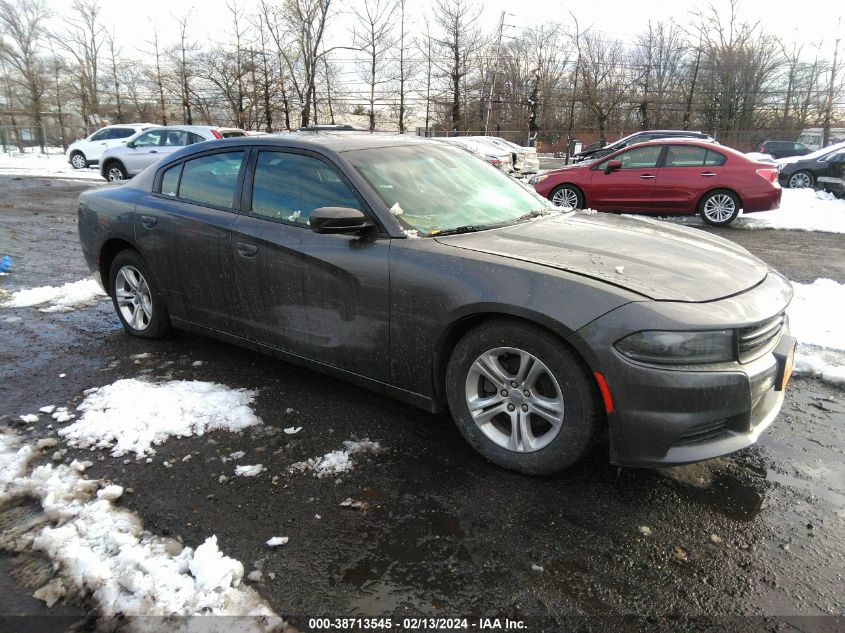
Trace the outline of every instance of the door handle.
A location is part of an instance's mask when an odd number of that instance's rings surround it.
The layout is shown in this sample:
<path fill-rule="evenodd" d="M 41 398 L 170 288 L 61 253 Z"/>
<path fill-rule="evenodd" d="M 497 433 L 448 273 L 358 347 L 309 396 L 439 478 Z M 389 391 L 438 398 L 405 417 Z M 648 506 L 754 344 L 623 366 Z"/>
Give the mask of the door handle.
<path fill-rule="evenodd" d="M 156 225 L 157 221 L 156 217 L 141 215 L 141 223 L 145 228 L 150 229 Z"/>
<path fill-rule="evenodd" d="M 713 177 L 717 176 L 717 174 L 712 172 L 704 172 L 700 174 L 700 175 L 704 177 Z"/>
<path fill-rule="evenodd" d="M 640 178 L 643 179 L 654 179 L 655 177 L 654 175 L 646 174 L 642 175 L 640 175 Z"/>
<path fill-rule="evenodd" d="M 153 153 L 158 153 L 157 150 L 150 150 L 150 152 L 148 153 L 155 154 Z"/>
<path fill-rule="evenodd" d="M 255 256 L 258 250 L 257 246 L 253 244 L 242 242 L 237 242 L 237 249 L 240 256 L 247 258 L 251 258 Z"/>

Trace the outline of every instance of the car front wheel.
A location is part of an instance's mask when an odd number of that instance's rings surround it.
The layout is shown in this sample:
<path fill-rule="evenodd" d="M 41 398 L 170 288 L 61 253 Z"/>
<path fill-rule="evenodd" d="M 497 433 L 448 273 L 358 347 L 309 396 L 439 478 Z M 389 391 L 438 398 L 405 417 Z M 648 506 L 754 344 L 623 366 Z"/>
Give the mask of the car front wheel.
<path fill-rule="evenodd" d="M 128 178 L 125 168 L 119 163 L 110 163 L 106 169 L 106 179 L 110 182 L 122 182 Z"/>
<path fill-rule="evenodd" d="M 580 191 L 575 187 L 571 185 L 560 185 L 552 190 L 549 195 L 549 200 L 555 205 L 567 210 L 580 209 L 584 207 L 583 197 Z"/>
<path fill-rule="evenodd" d="M 116 256 L 110 270 L 110 292 L 116 312 L 125 330 L 132 335 L 145 338 L 162 338 L 170 330 L 170 322 L 167 309 L 159 290 L 152 279 L 145 262 L 136 251 L 124 250 Z"/>
<path fill-rule="evenodd" d="M 462 435 L 481 455 L 500 466 L 533 475 L 554 473 L 574 464 L 588 449 L 599 425 L 600 411 L 596 385 L 582 360 L 547 331 L 531 325 L 507 321 L 495 321 L 478 327 L 463 337 L 454 350 L 447 369 L 447 397 L 453 417 Z"/>
<path fill-rule="evenodd" d="M 88 166 L 87 161 L 84 155 L 80 152 L 75 152 L 71 155 L 70 162 L 74 169 L 83 169 Z"/>
<path fill-rule="evenodd" d="M 700 216 L 705 223 L 714 226 L 726 226 L 733 222 L 739 213 L 740 207 L 740 202 L 737 196 L 731 192 L 726 190 L 718 190 L 709 193 L 702 199 L 699 205 L 699 212 Z"/>
<path fill-rule="evenodd" d="M 798 171 L 790 177 L 788 183 L 790 188 L 794 188 L 798 189 L 803 188 L 811 188 L 814 184 L 814 177 L 810 172 L 804 171 Z"/>

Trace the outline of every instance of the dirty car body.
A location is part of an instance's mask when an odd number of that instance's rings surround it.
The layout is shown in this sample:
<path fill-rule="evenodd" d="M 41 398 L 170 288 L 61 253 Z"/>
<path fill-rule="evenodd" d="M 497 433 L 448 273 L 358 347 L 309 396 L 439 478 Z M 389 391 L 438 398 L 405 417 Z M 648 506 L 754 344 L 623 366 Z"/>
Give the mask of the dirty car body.
<path fill-rule="evenodd" d="M 434 412 L 449 406 L 454 416 L 482 423 L 471 406 L 459 413 L 464 383 L 454 390 L 455 354 L 494 321 L 506 346 L 509 330 L 532 333 L 563 352 L 590 381 L 582 400 L 568 396 L 567 378 L 558 375 L 562 429 L 582 403 L 592 399 L 601 422 L 610 425 L 610 460 L 621 465 L 683 464 L 724 454 L 750 445 L 775 418 L 781 406 L 791 344 L 784 313 L 793 293 L 788 281 L 739 246 L 700 231 L 656 222 L 552 210 L 544 200 L 473 156 L 435 142 L 366 135 L 296 134 L 216 141 L 183 149 L 121 186 L 85 192 L 79 201 L 79 232 L 85 259 L 114 297 L 113 263 L 129 250 L 157 286 L 173 326 L 238 344 L 360 384 Z M 425 173 L 415 161 L 429 160 L 428 172 L 438 165 L 459 166 L 502 189 L 502 200 L 517 200 L 532 213 L 487 225 L 462 225 L 462 209 L 449 209 L 440 217 L 414 211 L 414 205 L 475 195 L 466 178 L 443 179 L 445 191 L 424 190 L 416 181 L 380 180 L 380 174 Z M 286 161 L 317 161 L 330 211 L 310 210 L 311 221 L 263 208 L 286 195 L 283 182 L 263 204 L 262 165 Z M 213 160 L 215 156 L 240 157 L 234 168 L 217 167 L 214 177 L 230 179 L 234 192 L 230 202 L 199 203 L 182 195 L 196 159 Z M 359 210 L 366 222 L 355 232 L 320 233 L 316 228 L 316 217 L 343 214 L 345 205 Z M 497 463 L 535 474 L 552 470 L 507 460 L 507 420 L 487 437 L 502 437 L 502 460 L 475 448 Z M 554 446 L 536 450 L 529 414 L 514 451 L 534 460 Z M 507 386 L 488 392 L 505 416 L 524 396 Z M 527 342 L 534 356 L 556 372 L 542 345 Z M 468 403 L 473 380 L 465 380 Z"/>

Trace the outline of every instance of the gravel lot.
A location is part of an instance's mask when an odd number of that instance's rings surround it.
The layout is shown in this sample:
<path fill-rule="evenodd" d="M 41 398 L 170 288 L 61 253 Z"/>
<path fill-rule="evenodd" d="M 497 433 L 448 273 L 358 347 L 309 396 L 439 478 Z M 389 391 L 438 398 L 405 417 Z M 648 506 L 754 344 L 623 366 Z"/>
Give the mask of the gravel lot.
<path fill-rule="evenodd" d="M 32 308 L 0 309 L 0 424 L 15 425 L 30 438 L 51 436 L 47 417 L 28 428 L 16 419 L 45 405 L 70 406 L 79 402 L 85 389 L 140 375 L 213 381 L 259 391 L 254 408 L 265 424 L 242 434 L 218 433 L 166 442 L 150 464 L 112 457 L 106 452 L 68 451 L 66 461 L 79 456 L 94 462 L 87 475 L 107 479 L 133 490 L 119 502 L 139 514 L 148 530 L 196 546 L 215 533 L 224 552 L 265 574 L 253 587 L 278 612 L 303 631 L 312 616 L 407 614 L 525 618 L 532 630 L 556 630 L 576 622 L 585 630 L 635 630 L 644 616 L 654 617 L 650 630 L 689 630 L 684 618 L 753 631 L 778 626 L 758 618 L 789 618 L 785 630 L 843 630 L 843 581 L 845 554 L 845 406 L 842 389 L 799 377 L 793 379 L 782 414 L 756 446 L 730 457 L 665 472 L 614 468 L 607 464 L 607 439 L 600 440 L 585 461 L 559 476 L 527 478 L 489 465 L 464 444 L 448 415 L 434 416 L 351 385 L 233 346 L 183 333 L 154 343 L 125 336 L 109 302 L 71 312 L 45 315 Z M 77 281 L 87 275 L 76 237 L 75 198 L 93 183 L 0 176 L 0 254 L 11 255 L 15 272 L 0 279 L 0 291 Z M 845 248 L 841 234 L 719 229 L 712 231 L 736 241 L 796 281 L 809 282 L 824 276 L 845 283 Z M 44 561 L 0 555 L 0 615 L 49 613 L 31 595 Z M 335 479 L 287 473 L 290 464 L 340 448 L 344 440 L 367 437 L 380 442 L 388 451 L 362 459 L 356 469 Z M 246 453 L 245 463 L 261 462 L 268 469 L 258 477 L 218 481 L 234 467 L 220 458 L 238 450 Z M 264 541 L 280 533 L 291 538 L 285 547 L 269 550 Z M 73 620 L 83 617 L 87 606 L 55 606 Z M 366 509 L 339 506 L 347 498 L 366 502 Z M 280 432 L 292 425 L 304 427 L 296 436 Z M 130 356 L 147 352 L 151 356 L 135 362 Z"/>

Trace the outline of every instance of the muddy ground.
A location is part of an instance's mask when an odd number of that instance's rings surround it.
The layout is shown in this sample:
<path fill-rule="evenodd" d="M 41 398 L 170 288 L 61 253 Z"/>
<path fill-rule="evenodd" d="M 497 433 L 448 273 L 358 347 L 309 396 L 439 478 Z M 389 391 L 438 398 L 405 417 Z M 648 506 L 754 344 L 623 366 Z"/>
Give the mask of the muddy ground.
<path fill-rule="evenodd" d="M 255 409 L 265 425 L 241 435 L 219 432 L 200 438 L 169 440 L 150 465 L 85 451 L 67 453 L 95 461 L 89 476 L 109 479 L 135 491 L 119 501 L 139 514 L 150 531 L 196 546 L 215 533 L 222 551 L 241 560 L 248 571 L 262 566 L 265 581 L 252 584 L 274 609 L 305 631 L 310 616 L 372 615 L 507 616 L 527 619 L 531 630 L 621 630 L 646 622 L 654 630 L 690 629 L 689 617 L 741 630 L 832 631 L 845 625 L 842 617 L 845 554 L 845 392 L 801 376 L 793 379 L 782 414 L 754 447 L 727 458 L 667 473 L 610 467 L 604 437 L 581 464 L 558 476 L 532 479 L 489 465 L 465 445 L 447 415 L 432 415 L 334 379 L 219 342 L 181 333 L 156 343 L 125 336 L 108 301 L 69 313 L 43 314 L 32 308 L 0 309 L 0 424 L 17 424 L 16 417 L 48 404 L 67 406 L 80 402 L 84 389 L 139 375 L 205 380 L 258 390 Z M 91 183 L 0 177 L 0 253 L 12 256 L 14 273 L 0 279 L 2 291 L 79 280 L 87 274 L 76 239 L 75 198 Z M 714 230 L 741 244 L 797 282 L 826 277 L 845 283 L 845 246 L 841 235 L 783 231 Z M 286 474 L 289 464 L 340 448 L 343 440 L 366 437 L 380 442 L 388 451 L 365 459 L 337 480 Z M 47 612 L 30 595 L 26 574 L 8 556 L 0 559 L 0 615 Z M 219 458 L 239 449 L 247 453 L 244 463 L 262 462 L 268 470 L 259 477 L 217 481 L 234 467 Z M 51 435 L 49 415 L 30 428 L 18 427 L 32 438 Z M 264 541 L 277 534 L 291 537 L 287 546 L 269 551 Z M 367 510 L 339 507 L 349 497 L 367 502 Z M 55 606 L 81 618 L 86 606 Z M 282 427 L 303 426 L 298 435 L 284 435 Z M 144 352 L 152 356 L 137 363 L 129 356 Z"/>

